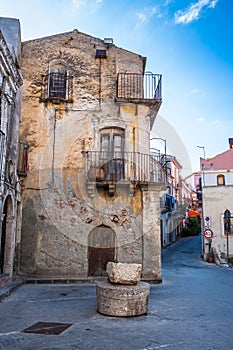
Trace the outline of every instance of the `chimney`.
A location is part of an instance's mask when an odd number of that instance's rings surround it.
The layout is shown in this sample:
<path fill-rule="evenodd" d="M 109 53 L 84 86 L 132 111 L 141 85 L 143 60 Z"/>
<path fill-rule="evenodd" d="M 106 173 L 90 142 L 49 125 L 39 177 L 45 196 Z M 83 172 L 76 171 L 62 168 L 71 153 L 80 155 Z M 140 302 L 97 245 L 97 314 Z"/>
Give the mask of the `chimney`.
<path fill-rule="evenodd" d="M 233 138 L 229 138 L 229 145 L 230 149 L 233 149 Z"/>

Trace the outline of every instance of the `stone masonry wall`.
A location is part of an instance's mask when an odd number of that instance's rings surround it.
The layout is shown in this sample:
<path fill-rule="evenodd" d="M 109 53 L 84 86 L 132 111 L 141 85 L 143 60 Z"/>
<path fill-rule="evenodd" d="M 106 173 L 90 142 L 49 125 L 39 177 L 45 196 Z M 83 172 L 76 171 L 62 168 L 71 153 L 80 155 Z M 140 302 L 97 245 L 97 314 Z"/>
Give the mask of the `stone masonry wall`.
<path fill-rule="evenodd" d="M 105 46 L 102 40 L 75 31 L 26 42 L 22 46 L 22 69 L 24 81 L 20 131 L 20 139 L 29 142 L 29 159 L 30 169 L 26 178 L 23 182 L 23 212 L 21 270 L 27 274 L 46 277 L 86 277 L 88 273 L 88 237 L 93 228 L 104 225 L 113 229 L 116 235 L 116 254 L 119 261 L 142 263 L 142 216 L 143 206 L 141 189 L 137 187 L 133 196 L 129 196 L 129 186 L 117 186 L 115 196 L 109 197 L 104 189 L 95 186 L 93 198 L 88 195 L 86 174 L 87 152 L 91 150 L 98 151 L 100 142 L 99 132 L 104 128 L 114 127 L 124 129 L 125 133 L 125 151 L 148 151 L 150 126 L 149 121 L 149 107 L 115 102 L 116 92 L 116 78 L 118 70 L 128 68 L 140 73 L 143 71 L 143 59 L 139 55 L 117 48 L 113 45 Z M 48 74 L 49 64 L 55 60 L 61 62 L 73 76 L 73 103 L 62 103 L 58 105 L 51 102 L 40 102 L 42 75 Z M 96 49 L 106 49 L 107 59 L 95 59 Z"/>

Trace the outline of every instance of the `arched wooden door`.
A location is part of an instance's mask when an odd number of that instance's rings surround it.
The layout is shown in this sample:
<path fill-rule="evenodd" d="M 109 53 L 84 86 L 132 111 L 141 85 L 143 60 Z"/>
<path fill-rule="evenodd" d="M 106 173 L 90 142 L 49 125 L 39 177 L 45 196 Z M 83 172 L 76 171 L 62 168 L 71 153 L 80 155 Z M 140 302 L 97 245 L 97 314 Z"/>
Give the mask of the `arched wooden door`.
<path fill-rule="evenodd" d="M 0 259 L 0 274 L 6 272 L 5 269 L 5 265 L 6 261 L 8 262 L 11 252 L 9 249 L 10 245 L 10 241 L 11 237 L 10 237 L 12 229 L 12 217 L 13 209 L 12 200 L 10 196 L 8 196 L 5 201 L 3 213 L 4 214 L 4 218 L 2 224 L 1 240 Z"/>
<path fill-rule="evenodd" d="M 106 265 L 109 261 L 113 261 L 115 256 L 115 234 L 113 230 L 109 227 L 102 225 L 95 228 L 91 231 L 89 235 L 88 250 L 88 276 L 106 276 Z"/>

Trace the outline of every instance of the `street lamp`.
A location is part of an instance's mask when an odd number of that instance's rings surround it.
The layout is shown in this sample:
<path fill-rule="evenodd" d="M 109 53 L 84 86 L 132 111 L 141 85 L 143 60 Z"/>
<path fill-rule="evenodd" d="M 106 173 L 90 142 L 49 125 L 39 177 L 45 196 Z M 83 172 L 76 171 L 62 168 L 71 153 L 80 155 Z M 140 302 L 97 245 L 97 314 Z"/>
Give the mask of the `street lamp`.
<path fill-rule="evenodd" d="M 201 231 L 202 237 L 202 241 L 201 239 L 202 245 L 202 249 L 201 247 L 202 253 L 201 252 L 202 258 L 205 258 L 205 246 L 204 235 L 204 231 L 205 227 L 204 226 L 205 222 L 204 217 L 204 211 L 203 204 L 204 194 L 205 178 L 204 167 L 204 163 L 201 168 L 202 178 L 202 187 L 201 185 L 202 197 L 201 211 L 202 219 L 202 233 Z M 205 160 L 205 147 L 203 146 L 197 146 L 197 148 L 199 148 L 203 150 L 204 158 Z"/>
<path fill-rule="evenodd" d="M 150 141 L 155 140 L 160 140 L 164 142 L 164 149 L 165 161 L 166 159 L 167 147 L 166 143 L 166 139 L 161 138 L 157 137 L 159 138 L 151 138 Z"/>
<path fill-rule="evenodd" d="M 206 159 L 205 154 L 205 147 L 203 146 L 197 146 L 197 148 L 203 149 L 204 159 Z"/>

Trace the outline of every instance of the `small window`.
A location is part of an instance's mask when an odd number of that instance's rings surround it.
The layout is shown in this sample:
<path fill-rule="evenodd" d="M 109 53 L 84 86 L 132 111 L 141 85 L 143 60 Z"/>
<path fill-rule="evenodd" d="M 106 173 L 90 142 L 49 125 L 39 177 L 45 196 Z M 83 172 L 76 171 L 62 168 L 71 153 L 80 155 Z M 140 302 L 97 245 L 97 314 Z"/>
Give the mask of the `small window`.
<path fill-rule="evenodd" d="M 217 185 L 220 186 L 224 186 L 225 184 L 225 176 L 221 174 L 217 176 Z"/>
<path fill-rule="evenodd" d="M 0 129 L 0 178 L 1 178 L 3 162 L 4 146 L 5 135 Z"/>
<path fill-rule="evenodd" d="M 54 72 L 49 74 L 49 98 L 60 98 L 65 100 L 66 98 L 66 90 L 67 74 L 65 71 L 61 72 Z"/>
<path fill-rule="evenodd" d="M 13 164 L 12 160 L 8 160 L 7 163 L 7 170 L 6 175 L 8 180 L 10 184 L 13 184 L 14 178 L 14 162 Z"/>
<path fill-rule="evenodd" d="M 96 52 L 96 56 L 94 57 L 99 58 L 105 58 L 106 59 L 107 58 L 106 51 L 107 50 L 103 50 L 97 49 Z"/>
<path fill-rule="evenodd" d="M 29 170 L 28 155 L 29 147 L 27 143 L 23 141 L 19 141 L 19 146 L 18 163 L 18 167 L 17 171 L 19 176 L 27 176 L 27 171 Z"/>

